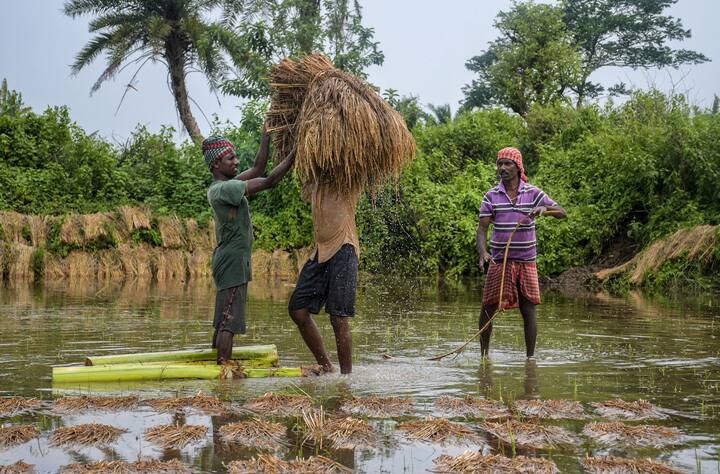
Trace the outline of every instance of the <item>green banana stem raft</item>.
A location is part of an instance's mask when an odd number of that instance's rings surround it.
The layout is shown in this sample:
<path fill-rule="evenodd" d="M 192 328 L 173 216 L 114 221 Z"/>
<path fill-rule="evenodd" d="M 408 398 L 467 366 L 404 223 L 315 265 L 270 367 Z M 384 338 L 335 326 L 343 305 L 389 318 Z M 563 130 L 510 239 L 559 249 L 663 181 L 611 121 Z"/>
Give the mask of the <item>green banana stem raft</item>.
<path fill-rule="evenodd" d="M 68 383 L 164 380 L 177 379 L 225 379 L 279 377 L 301 377 L 313 373 L 302 368 L 289 368 L 279 367 L 279 356 L 275 345 L 258 345 L 252 346 L 237 347 L 233 349 L 233 360 L 223 365 L 216 365 L 214 361 L 216 357 L 215 350 L 195 350 L 159 352 L 87 357 L 84 366 L 69 366 L 53 367 L 52 372 L 53 382 Z"/>

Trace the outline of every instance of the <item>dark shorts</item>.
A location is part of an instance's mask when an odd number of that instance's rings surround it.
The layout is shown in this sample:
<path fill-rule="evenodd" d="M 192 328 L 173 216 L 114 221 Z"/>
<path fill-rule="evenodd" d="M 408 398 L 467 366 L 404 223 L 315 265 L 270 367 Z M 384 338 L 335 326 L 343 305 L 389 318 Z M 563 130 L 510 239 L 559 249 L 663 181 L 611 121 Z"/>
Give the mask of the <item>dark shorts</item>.
<path fill-rule="evenodd" d="M 216 332 L 223 330 L 227 330 L 235 334 L 244 334 L 246 331 L 245 314 L 245 310 L 247 295 L 247 283 L 239 286 L 233 287 L 218 291 L 216 294 L 214 318 L 214 327 Z"/>
<path fill-rule="evenodd" d="M 290 299 L 288 307 L 290 311 L 307 308 L 312 314 L 319 314 L 321 308 L 325 305 L 325 311 L 332 316 L 341 317 L 354 316 L 358 268 L 358 259 L 353 246 L 345 243 L 332 258 L 323 263 L 318 263 L 317 255 L 306 262 L 301 271 L 294 291 Z"/>

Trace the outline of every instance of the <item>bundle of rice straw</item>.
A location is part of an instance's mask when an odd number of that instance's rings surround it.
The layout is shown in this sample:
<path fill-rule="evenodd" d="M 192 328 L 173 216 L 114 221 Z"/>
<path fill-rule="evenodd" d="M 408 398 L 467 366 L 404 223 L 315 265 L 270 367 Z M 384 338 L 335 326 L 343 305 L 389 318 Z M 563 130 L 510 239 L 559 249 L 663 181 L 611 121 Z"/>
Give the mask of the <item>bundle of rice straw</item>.
<path fill-rule="evenodd" d="M 660 448 L 666 446 L 680 443 L 680 432 L 677 428 L 651 425 L 630 425 L 620 422 L 594 422 L 585 426 L 582 433 L 602 444 Z"/>
<path fill-rule="evenodd" d="M 220 427 L 219 434 L 224 442 L 237 444 L 251 448 L 263 450 L 277 450 L 284 444 L 283 437 L 286 431 L 286 427 L 282 424 L 269 422 L 258 419 L 252 419 L 229 424 Z"/>
<path fill-rule="evenodd" d="M 680 474 L 682 471 L 673 468 L 664 464 L 647 459 L 628 459 L 609 456 L 604 457 L 586 457 L 580 461 L 585 471 L 591 474 Z"/>
<path fill-rule="evenodd" d="M 35 472 L 33 466 L 24 462 L 21 460 L 13 464 L 9 465 L 0 465 L 0 474 L 30 474 Z"/>
<path fill-rule="evenodd" d="M 327 419 L 326 420 L 322 406 L 319 410 L 303 411 L 303 420 L 306 426 L 308 432 L 304 441 L 312 440 L 322 448 L 324 439 L 329 440 L 333 449 L 361 449 L 373 447 L 377 441 L 377 436 L 374 430 L 367 421 L 350 417 L 343 417 Z"/>
<path fill-rule="evenodd" d="M 484 455 L 480 452 L 467 451 L 458 456 L 442 455 L 432 461 L 437 465 L 433 472 L 450 473 L 462 473 L 473 474 L 477 473 L 490 474 L 554 474 L 560 472 L 554 462 L 545 458 L 519 456 L 511 458 L 500 455 Z"/>
<path fill-rule="evenodd" d="M 374 191 L 389 177 L 398 178 L 403 165 L 415 156 L 415 143 L 401 115 L 391 107 L 365 81 L 335 68 L 328 58 L 320 54 L 312 54 L 296 60 L 285 59 L 271 69 L 272 102 L 268 115 L 269 130 L 276 132 L 273 142 L 276 163 L 284 159 L 293 147 L 297 145 L 296 168 L 302 183 L 325 182 L 334 190 L 346 193 L 367 187 Z"/>
<path fill-rule="evenodd" d="M 363 416 L 379 418 L 386 418 L 410 414 L 414 408 L 411 399 L 406 399 L 394 397 L 380 397 L 371 395 L 364 397 L 354 397 L 344 402 L 340 408 L 343 411 L 350 414 L 355 414 Z"/>
<path fill-rule="evenodd" d="M 205 437 L 207 430 L 206 426 L 196 425 L 178 425 L 171 424 L 155 426 L 150 428 L 145 431 L 145 439 L 163 448 L 175 448 L 180 449 L 190 444 L 201 440 Z"/>
<path fill-rule="evenodd" d="M 7 398 L 0 398 L 0 416 L 13 416 L 40 406 L 40 400 L 32 398 L 29 399 L 20 397 L 9 397 Z"/>
<path fill-rule="evenodd" d="M 554 448 L 560 445 L 574 444 L 578 441 L 566 430 L 557 426 L 545 426 L 534 423 L 527 423 L 515 420 L 506 420 L 508 421 L 496 423 L 490 422 L 484 424 L 483 428 L 502 442 L 508 445 L 515 445 L 521 448 L 528 449 L 543 449 Z"/>
<path fill-rule="evenodd" d="M 271 393 L 267 393 L 249 401 L 242 407 L 253 412 L 270 415 L 285 416 L 301 416 L 304 410 L 309 410 L 312 406 L 312 399 L 305 395 L 287 395 Z"/>
<path fill-rule="evenodd" d="M 299 459 L 289 462 L 284 461 L 273 455 L 265 454 L 261 454 L 254 458 L 247 460 L 234 461 L 228 465 L 228 474 L 245 474 L 249 473 L 258 474 L 349 474 L 354 471 L 326 457 L 318 455 L 305 459 Z"/>
<path fill-rule="evenodd" d="M 138 403 L 138 397 L 134 396 L 104 397 L 81 396 L 79 397 L 64 397 L 56 400 L 53 404 L 53 409 L 58 411 L 73 412 L 92 410 L 102 410 L 106 411 L 123 410 L 131 409 L 136 407 Z"/>
<path fill-rule="evenodd" d="M 620 399 L 616 400 L 611 400 L 603 402 L 595 402 L 590 404 L 595 408 L 597 413 L 601 416 L 612 419 L 639 420 L 652 419 L 665 419 L 668 417 L 666 413 L 661 412 L 659 408 L 647 401 L 641 399 L 634 402 L 627 402 Z"/>
<path fill-rule="evenodd" d="M 579 402 L 562 400 L 517 400 L 514 404 L 515 410 L 524 416 L 534 418 L 563 419 L 582 419 L 586 417 L 583 407 Z"/>
<path fill-rule="evenodd" d="M 34 425 L 15 425 L 17 426 L 0 427 L 0 447 L 10 447 L 25 443 L 39 436 L 39 431 Z"/>
<path fill-rule="evenodd" d="M 120 474 L 191 474 L 190 468 L 179 460 L 174 459 L 169 461 L 151 460 L 142 460 L 131 463 L 119 460 L 113 461 L 101 461 L 88 464 L 81 464 L 77 463 L 66 466 L 60 470 L 60 474 L 101 474 L 105 473 Z"/>
<path fill-rule="evenodd" d="M 435 407 L 451 415 L 482 418 L 488 420 L 492 420 L 508 418 L 510 414 L 509 410 L 502 402 L 491 400 L 475 398 L 469 395 L 464 398 L 456 398 L 445 396 L 439 398 L 435 403 Z"/>
<path fill-rule="evenodd" d="M 163 412 L 173 412 L 182 411 L 186 408 L 193 408 L 211 414 L 222 413 L 228 409 L 228 405 L 224 402 L 216 397 L 203 395 L 200 393 L 191 397 L 177 397 L 154 399 L 147 400 L 146 403 L 156 410 Z"/>
<path fill-rule="evenodd" d="M 448 443 L 461 444 L 479 444 L 482 440 L 473 430 L 461 424 L 451 422 L 446 419 L 429 417 L 423 420 L 414 421 L 398 424 L 397 429 L 406 433 L 408 439 L 437 443 L 444 444 Z"/>
<path fill-rule="evenodd" d="M 52 433 L 50 437 L 50 444 L 56 446 L 81 445 L 95 446 L 96 445 L 106 445 L 115 442 L 120 435 L 127 432 L 127 430 L 103 424 L 90 423 L 75 426 L 59 428 Z"/>

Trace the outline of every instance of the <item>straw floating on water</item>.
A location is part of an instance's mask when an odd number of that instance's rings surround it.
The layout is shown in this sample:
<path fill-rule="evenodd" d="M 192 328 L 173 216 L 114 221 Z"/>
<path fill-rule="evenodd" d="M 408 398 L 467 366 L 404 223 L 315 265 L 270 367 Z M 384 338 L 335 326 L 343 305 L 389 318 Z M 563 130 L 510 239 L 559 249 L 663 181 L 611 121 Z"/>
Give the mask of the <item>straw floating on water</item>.
<path fill-rule="evenodd" d="M 515 409 L 524 416 L 535 418 L 560 419 L 582 419 L 586 417 L 582 406 L 579 402 L 562 400 L 517 400 L 514 405 Z"/>
<path fill-rule="evenodd" d="M 488 474 L 554 474 L 559 472 L 555 463 L 547 459 L 521 456 L 510 458 L 500 455 L 484 455 L 479 452 L 467 451 L 458 456 L 442 455 L 432 461 L 437 465 L 433 472 L 473 474 L 479 473 Z"/>
<path fill-rule="evenodd" d="M 683 472 L 667 465 L 646 459 L 628 459 L 609 456 L 605 457 L 586 457 L 580 461 L 585 471 L 591 474 L 680 474 Z"/>
<path fill-rule="evenodd" d="M 127 432 L 127 430 L 103 424 L 90 423 L 75 426 L 59 428 L 52 433 L 50 437 L 50 444 L 56 446 L 81 445 L 87 445 L 92 446 L 109 444 L 115 442 L 120 435 Z"/>
<path fill-rule="evenodd" d="M 39 436 L 40 432 L 34 425 L 17 425 L 16 426 L 2 427 L 0 429 L 0 447 L 10 447 L 25 443 Z"/>
<path fill-rule="evenodd" d="M 323 440 L 328 439 L 334 449 L 356 449 L 371 448 L 377 441 L 377 436 L 374 430 L 367 421 L 350 417 L 345 417 L 326 419 L 322 406 L 319 410 L 303 411 L 303 420 L 307 428 L 308 432 L 306 440 L 311 439 L 322 446 Z"/>
<path fill-rule="evenodd" d="M 636 420 L 655 419 L 666 419 L 668 416 L 657 407 L 651 403 L 643 399 L 633 402 L 627 402 L 620 399 L 601 402 L 595 402 L 591 404 L 600 416 L 612 419 Z"/>
<path fill-rule="evenodd" d="M 415 142 L 400 114 L 391 107 L 364 81 L 338 69 L 323 55 L 313 54 L 294 61 L 287 58 L 271 69 L 270 74 L 273 93 L 268 114 L 269 130 L 276 132 L 273 143 L 275 152 L 274 160 L 279 163 L 297 144 L 296 168 L 301 181 L 305 183 L 324 181 L 336 191 L 358 191 L 364 187 L 376 188 L 387 178 L 398 178 L 403 165 L 415 156 Z"/>
<path fill-rule="evenodd" d="M 63 468 L 59 474 L 100 474 L 104 473 L 121 474 L 191 474 L 190 468 L 179 460 L 159 461 L 161 460 L 143 460 L 131 463 L 117 460 L 118 461 L 103 461 L 86 464 L 72 464 Z"/>
<path fill-rule="evenodd" d="M 484 424 L 483 428 L 504 443 L 511 445 L 516 445 L 522 448 L 529 449 L 546 449 L 555 447 L 566 444 L 572 444 L 577 441 L 568 431 L 560 427 L 554 426 L 545 426 L 534 423 L 528 423 L 515 420 L 506 420 L 508 421 L 496 423 L 490 422 Z"/>
<path fill-rule="evenodd" d="M 40 400 L 32 398 L 12 397 L 7 398 L 0 398 L 0 416 L 11 416 L 39 407 L 41 403 Z"/>
<path fill-rule="evenodd" d="M 484 399 L 480 399 L 469 396 L 462 398 L 456 398 L 444 396 L 435 401 L 435 407 L 452 415 L 483 418 L 489 420 L 503 419 L 509 417 L 510 413 L 507 407 L 502 403 L 498 401 Z"/>
<path fill-rule="evenodd" d="M 281 416 L 301 416 L 304 410 L 309 410 L 312 406 L 312 400 L 307 395 L 286 395 L 270 393 L 265 394 L 249 401 L 244 405 L 244 408 L 257 413 Z"/>
<path fill-rule="evenodd" d="M 13 464 L 7 465 L 0 465 L 0 474 L 30 474 L 34 472 L 34 466 L 26 463 L 21 460 Z"/>
<path fill-rule="evenodd" d="M 222 426 L 218 431 L 224 442 L 238 444 L 251 448 L 269 450 L 275 450 L 285 444 L 283 439 L 286 429 L 284 425 L 277 423 L 273 423 L 258 419 L 250 419 L 250 420 L 233 423 Z"/>
<path fill-rule="evenodd" d="M 234 461 L 228 465 L 228 473 L 231 474 L 335 474 L 349 474 L 354 471 L 326 457 L 318 455 L 305 459 L 297 459 L 291 462 L 287 462 L 280 459 L 273 455 L 265 454 L 261 454 L 254 458 L 248 460 Z"/>
<path fill-rule="evenodd" d="M 457 444 L 479 444 L 481 441 L 480 437 L 471 429 L 461 424 L 451 422 L 446 419 L 429 417 L 423 420 L 407 422 L 398 425 L 397 429 L 405 432 L 409 439 L 444 444 L 450 443 Z"/>
<path fill-rule="evenodd" d="M 177 397 L 154 399 L 147 400 L 146 403 L 156 410 L 163 412 L 173 412 L 182 411 L 186 408 L 192 408 L 200 410 L 206 413 L 220 413 L 228 410 L 228 405 L 224 402 L 216 397 L 199 394 L 191 397 Z"/>
<path fill-rule="evenodd" d="M 108 397 L 100 397 L 82 396 L 80 397 L 66 397 L 56 400 L 53 405 L 54 409 L 59 411 L 74 412 L 90 410 L 102 410 L 109 411 L 134 409 L 138 403 L 138 397 L 134 396 Z"/>
<path fill-rule="evenodd" d="M 373 395 L 364 397 L 354 397 L 344 402 L 340 408 L 344 412 L 363 416 L 381 418 L 386 418 L 410 414 L 413 409 L 412 400 L 394 397 L 378 397 Z"/>
<path fill-rule="evenodd" d="M 196 425 L 176 425 L 171 424 L 167 425 L 161 425 L 150 428 L 145 431 L 145 439 L 163 448 L 182 448 L 192 443 L 199 441 L 205 437 L 207 430 L 206 426 Z"/>
<path fill-rule="evenodd" d="M 651 447 L 658 448 L 679 443 L 681 433 L 677 428 L 651 425 L 630 425 L 620 422 L 594 422 L 585 426 L 582 433 L 602 444 L 631 446 L 640 447 Z"/>

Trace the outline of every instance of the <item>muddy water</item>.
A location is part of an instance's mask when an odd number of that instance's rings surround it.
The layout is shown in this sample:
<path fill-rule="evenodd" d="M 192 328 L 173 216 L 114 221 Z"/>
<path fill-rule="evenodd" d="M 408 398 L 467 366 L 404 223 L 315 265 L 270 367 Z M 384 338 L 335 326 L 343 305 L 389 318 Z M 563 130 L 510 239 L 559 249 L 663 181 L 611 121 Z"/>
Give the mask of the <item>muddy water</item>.
<path fill-rule="evenodd" d="M 50 366 L 83 361 L 84 355 L 207 347 L 214 291 L 210 283 L 159 287 L 134 286 L 100 287 L 88 284 L 6 288 L 0 290 L 0 395 L 35 397 L 45 400 L 44 407 L 29 414 L 0 419 L 1 424 L 34 423 L 43 433 L 39 439 L 11 449 L 0 449 L 0 465 L 22 460 L 35 465 L 38 472 L 53 472 L 70 463 L 118 459 L 133 461 L 141 457 L 178 458 L 192 466 L 193 472 L 225 472 L 224 463 L 252 456 L 252 451 L 228 448 L 212 436 L 226 420 L 197 413 L 188 413 L 183 422 L 208 426 L 206 441 L 180 450 L 162 450 L 142 440 L 147 427 L 173 421 L 173 415 L 155 413 L 148 408 L 119 413 L 63 415 L 52 412 L 50 402 L 60 394 L 138 394 L 141 398 L 198 393 L 213 394 L 236 404 L 269 391 L 308 393 L 330 410 L 350 396 L 371 394 L 408 397 L 414 401 L 415 417 L 437 415 L 432 402 L 442 395 L 463 397 L 468 394 L 509 402 L 522 398 L 578 400 L 591 415 L 590 402 L 619 398 L 627 400 L 647 399 L 670 412 L 670 418 L 656 423 L 682 429 L 682 443 L 666 450 L 601 447 L 580 435 L 584 422 L 554 422 L 579 435 L 581 441 L 576 446 L 528 454 L 551 457 L 563 472 L 581 472 L 578 457 L 607 454 L 662 460 L 685 472 L 720 473 L 720 312 L 712 295 L 690 299 L 660 297 L 589 295 L 570 297 L 555 293 L 544 293 L 545 302 L 539 309 L 539 337 L 536 361 L 525 361 L 521 318 L 515 311 L 504 314 L 496 322 L 489 364 L 480 364 L 476 343 L 458 358 L 431 363 L 425 358 L 453 349 L 476 329 L 481 293 L 471 285 L 443 286 L 421 281 L 394 281 L 366 278 L 358 293 L 358 317 L 353 321 L 355 370 L 351 377 L 332 375 L 310 379 L 261 379 L 226 381 L 174 381 L 53 387 Z M 288 282 L 252 282 L 248 306 L 248 332 L 239 343 L 277 343 L 284 367 L 312 362 L 285 310 L 291 288 Z M 411 443 L 394 430 L 397 420 L 372 421 L 383 437 L 377 449 L 362 451 L 319 451 L 360 472 L 427 472 L 437 456 L 482 448 Z M 48 435 L 55 427 L 98 421 L 130 430 L 109 448 L 56 448 L 49 445 Z M 314 454 L 313 448 L 291 441 L 278 452 L 287 459 Z M 332 331 L 325 315 L 318 318 L 327 342 L 332 344 Z M 465 421 L 468 426 L 479 429 L 480 421 Z M 498 450 L 490 440 L 484 451 Z M 296 421 L 286 420 L 291 429 Z"/>

